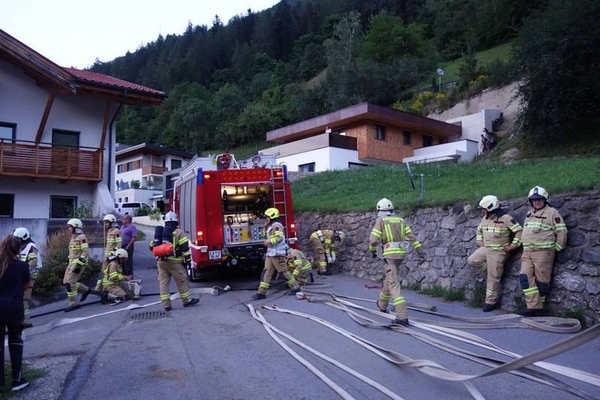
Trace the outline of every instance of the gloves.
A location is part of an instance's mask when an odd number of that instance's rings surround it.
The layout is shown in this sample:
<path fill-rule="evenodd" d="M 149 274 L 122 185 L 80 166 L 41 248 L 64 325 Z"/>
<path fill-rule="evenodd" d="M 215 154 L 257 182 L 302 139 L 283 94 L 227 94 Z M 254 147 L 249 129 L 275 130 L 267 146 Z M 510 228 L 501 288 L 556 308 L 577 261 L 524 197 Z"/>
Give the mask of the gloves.
<path fill-rule="evenodd" d="M 336 261 L 336 257 L 335 253 L 332 253 L 330 256 L 330 263 L 334 263 Z"/>

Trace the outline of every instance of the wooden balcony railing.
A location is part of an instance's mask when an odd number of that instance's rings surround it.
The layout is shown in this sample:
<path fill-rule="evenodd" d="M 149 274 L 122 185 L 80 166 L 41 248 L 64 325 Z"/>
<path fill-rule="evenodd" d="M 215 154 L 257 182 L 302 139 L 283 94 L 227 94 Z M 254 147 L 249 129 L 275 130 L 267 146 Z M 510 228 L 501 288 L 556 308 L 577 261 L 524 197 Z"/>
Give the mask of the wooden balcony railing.
<path fill-rule="evenodd" d="M 37 143 L 26 141 L 17 141 L 0 139 L 0 176 L 17 176 L 95 181 L 102 181 L 103 165 L 103 149 L 81 147 L 77 148 L 53 146 L 49 143 Z"/>
<path fill-rule="evenodd" d="M 153 166 L 146 166 L 142 168 L 142 176 L 153 175 L 161 175 L 168 169 L 165 167 L 151 165 Z"/>

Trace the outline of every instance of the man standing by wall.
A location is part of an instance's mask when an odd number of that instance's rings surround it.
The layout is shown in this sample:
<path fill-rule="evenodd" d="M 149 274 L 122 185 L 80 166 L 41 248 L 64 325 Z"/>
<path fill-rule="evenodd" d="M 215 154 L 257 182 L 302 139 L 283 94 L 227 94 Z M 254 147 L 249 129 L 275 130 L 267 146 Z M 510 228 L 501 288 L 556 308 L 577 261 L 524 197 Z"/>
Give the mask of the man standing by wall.
<path fill-rule="evenodd" d="M 500 207 L 500 203 L 497 197 L 492 195 L 488 195 L 483 197 L 479 203 L 482 218 L 477 228 L 476 241 L 479 248 L 469 256 L 467 263 L 472 266 L 487 269 L 486 290 L 486 298 L 483 312 L 489 312 L 496 308 L 500 290 L 500 284 L 504 269 L 505 262 L 510 252 L 520 247 L 521 243 L 522 228 L 520 224 Z"/>
<path fill-rule="evenodd" d="M 548 192 L 540 186 L 535 186 L 529 191 L 528 198 L 532 208 L 526 215 L 522 237 L 524 251 L 521 260 L 521 269 L 519 279 L 525 296 L 527 309 L 521 314 L 528 317 L 542 315 L 544 303 L 549 292 L 555 253 L 564 250 L 567 240 L 567 227 L 560 213 L 548 204 Z"/>
<path fill-rule="evenodd" d="M 134 245 L 137 239 L 137 231 L 136 227 L 132 223 L 132 219 L 131 215 L 127 214 L 123 216 L 122 221 L 123 224 L 120 230 L 122 241 L 122 248 L 128 252 L 128 257 L 123 267 L 123 274 L 133 277 L 133 261 Z"/>

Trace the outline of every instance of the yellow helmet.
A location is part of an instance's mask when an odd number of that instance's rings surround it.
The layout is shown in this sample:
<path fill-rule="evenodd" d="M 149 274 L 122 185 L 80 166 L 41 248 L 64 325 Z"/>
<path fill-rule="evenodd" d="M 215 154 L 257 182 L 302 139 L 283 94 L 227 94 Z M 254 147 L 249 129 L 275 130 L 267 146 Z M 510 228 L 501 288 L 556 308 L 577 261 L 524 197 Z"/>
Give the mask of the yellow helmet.
<path fill-rule="evenodd" d="M 478 203 L 479 208 L 485 209 L 486 211 L 490 212 L 499 208 L 500 204 L 500 203 L 497 197 L 492 195 L 486 195 L 480 200 L 479 205 Z"/>
<path fill-rule="evenodd" d="M 80 219 L 76 218 L 71 218 L 67 223 L 67 225 L 69 225 L 73 227 L 74 228 L 82 228 L 82 222 Z"/>
<path fill-rule="evenodd" d="M 391 201 L 386 198 L 383 198 L 378 202 L 376 207 L 377 211 L 393 211 L 394 209 L 394 207 Z"/>
<path fill-rule="evenodd" d="M 528 198 L 530 201 L 536 199 L 544 199 L 548 202 L 549 195 L 547 191 L 542 187 L 539 186 L 535 186 L 530 190 L 528 194 Z"/>
<path fill-rule="evenodd" d="M 269 208 L 264 212 L 265 216 L 271 219 L 275 219 L 279 217 L 280 215 L 280 213 L 278 209 L 276 208 Z"/>
<path fill-rule="evenodd" d="M 122 258 L 127 259 L 128 257 L 128 253 L 125 249 L 119 248 L 114 251 L 114 255 L 119 258 Z"/>

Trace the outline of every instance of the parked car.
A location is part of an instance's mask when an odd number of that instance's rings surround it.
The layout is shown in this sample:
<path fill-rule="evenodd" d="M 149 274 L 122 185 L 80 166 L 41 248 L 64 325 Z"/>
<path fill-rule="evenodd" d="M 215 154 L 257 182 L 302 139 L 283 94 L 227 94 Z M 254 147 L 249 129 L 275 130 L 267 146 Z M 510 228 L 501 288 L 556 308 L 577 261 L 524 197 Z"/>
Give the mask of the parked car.
<path fill-rule="evenodd" d="M 126 203 L 115 203 L 115 210 L 117 214 L 122 215 L 130 214 L 131 216 L 135 215 L 135 210 L 142 208 L 148 208 L 150 211 L 151 207 L 146 203 L 142 202 L 128 202 Z"/>

